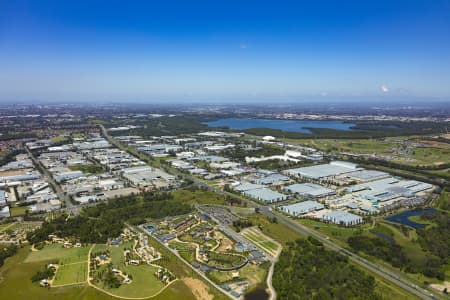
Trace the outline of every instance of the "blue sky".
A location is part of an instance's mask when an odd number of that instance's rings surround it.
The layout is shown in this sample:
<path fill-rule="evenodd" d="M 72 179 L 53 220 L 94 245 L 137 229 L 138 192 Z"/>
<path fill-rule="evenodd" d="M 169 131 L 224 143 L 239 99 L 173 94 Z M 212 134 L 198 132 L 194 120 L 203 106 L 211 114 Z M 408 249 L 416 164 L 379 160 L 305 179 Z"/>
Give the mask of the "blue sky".
<path fill-rule="evenodd" d="M 377 99 L 390 101 L 394 99 L 439 99 L 445 101 L 450 98 L 450 1 L 258 1 L 57 1 L 17 1 L 0 1 L 0 102 L 33 101 L 211 101 L 215 102 L 260 101 L 296 101 L 342 99 Z"/>

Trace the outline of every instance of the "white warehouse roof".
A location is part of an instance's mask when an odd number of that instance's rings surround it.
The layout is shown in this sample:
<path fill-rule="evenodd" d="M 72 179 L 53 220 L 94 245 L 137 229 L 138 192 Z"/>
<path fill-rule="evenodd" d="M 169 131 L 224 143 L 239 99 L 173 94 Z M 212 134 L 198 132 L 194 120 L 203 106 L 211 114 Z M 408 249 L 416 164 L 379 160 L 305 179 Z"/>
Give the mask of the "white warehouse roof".
<path fill-rule="evenodd" d="M 291 215 L 296 216 L 308 213 L 309 212 L 323 209 L 324 205 L 315 201 L 303 201 L 305 202 L 301 202 L 284 206 L 280 206 L 280 209 L 285 212 Z"/>
<path fill-rule="evenodd" d="M 321 185 L 310 183 L 303 183 L 299 184 L 293 184 L 285 187 L 285 190 L 294 193 L 310 197 L 324 197 L 333 194 L 335 194 L 335 190 L 331 189 L 328 188 Z"/>
<path fill-rule="evenodd" d="M 328 164 L 324 164 L 298 168 L 293 169 L 289 169 L 284 172 L 288 173 L 286 174 L 315 179 L 318 179 L 331 176 L 335 176 L 356 171 L 362 169 L 358 169 L 356 165 L 351 163 L 336 161 L 337 162 L 332 162 Z"/>

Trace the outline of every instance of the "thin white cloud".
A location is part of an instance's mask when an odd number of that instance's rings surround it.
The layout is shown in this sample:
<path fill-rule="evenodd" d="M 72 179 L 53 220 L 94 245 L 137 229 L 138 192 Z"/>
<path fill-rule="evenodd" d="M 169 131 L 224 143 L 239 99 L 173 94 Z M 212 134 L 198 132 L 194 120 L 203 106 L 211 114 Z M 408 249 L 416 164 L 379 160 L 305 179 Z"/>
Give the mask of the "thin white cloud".
<path fill-rule="evenodd" d="M 383 93 L 388 93 L 390 90 L 384 83 L 380 88 Z"/>
<path fill-rule="evenodd" d="M 240 47 L 242 49 L 247 49 L 248 47 L 248 45 L 246 44 L 241 44 Z"/>

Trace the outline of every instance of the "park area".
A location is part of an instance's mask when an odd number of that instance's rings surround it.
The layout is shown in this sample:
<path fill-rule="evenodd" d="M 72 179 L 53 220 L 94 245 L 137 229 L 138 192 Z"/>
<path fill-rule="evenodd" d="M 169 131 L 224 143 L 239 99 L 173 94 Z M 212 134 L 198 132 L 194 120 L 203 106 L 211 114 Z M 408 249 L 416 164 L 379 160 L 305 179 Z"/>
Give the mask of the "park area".
<path fill-rule="evenodd" d="M 85 283 L 87 279 L 87 264 L 89 248 L 88 246 L 82 247 L 65 248 L 60 244 L 51 244 L 45 246 L 40 250 L 35 250 L 31 251 L 25 261 L 27 263 L 32 263 L 39 262 L 46 263 L 51 262 L 57 264 L 58 268 L 55 275 L 52 286 L 54 287 Z"/>
<path fill-rule="evenodd" d="M 132 279 L 131 283 L 124 283 L 117 287 L 112 287 L 105 284 L 100 280 L 93 280 L 93 283 L 99 288 L 114 296 L 132 298 L 146 298 L 154 296 L 163 290 L 166 285 L 154 275 L 160 269 L 156 266 L 144 264 L 136 265 L 126 265 L 125 262 L 124 249 L 131 249 L 133 246 L 133 242 L 131 241 L 118 246 L 96 245 L 92 251 L 93 253 L 107 251 L 110 253 L 111 263 L 113 268 L 119 270 L 124 273 L 129 275 Z M 103 264 L 100 268 L 96 270 L 97 274 L 101 273 L 107 266 Z"/>

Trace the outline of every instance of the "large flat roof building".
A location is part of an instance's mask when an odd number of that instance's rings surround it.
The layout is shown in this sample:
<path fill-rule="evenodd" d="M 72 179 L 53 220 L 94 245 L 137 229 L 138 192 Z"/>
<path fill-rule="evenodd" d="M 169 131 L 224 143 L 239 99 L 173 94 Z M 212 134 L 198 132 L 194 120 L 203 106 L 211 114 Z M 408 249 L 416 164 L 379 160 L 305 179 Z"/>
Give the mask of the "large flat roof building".
<path fill-rule="evenodd" d="M 302 183 L 298 184 L 293 184 L 285 187 L 284 189 L 289 192 L 292 193 L 311 198 L 320 198 L 328 196 L 333 195 L 335 194 L 335 190 L 327 188 L 327 187 L 320 185 L 312 183 Z"/>
<path fill-rule="evenodd" d="M 333 161 L 328 164 L 324 164 L 298 168 L 285 170 L 284 172 L 289 175 L 294 176 L 305 178 L 314 179 L 319 179 L 332 176 L 336 176 L 356 171 L 361 169 L 357 167 L 357 165 L 352 163 L 337 161 Z"/>
<path fill-rule="evenodd" d="M 284 206 L 280 206 L 280 210 L 281 210 L 293 216 L 296 216 L 303 215 L 310 212 L 320 210 L 324 208 L 324 205 L 315 201 L 308 201 L 301 202 Z"/>
<path fill-rule="evenodd" d="M 361 182 L 365 182 L 383 179 L 391 176 L 388 173 L 380 171 L 374 170 L 361 170 L 359 171 L 353 172 L 346 174 L 347 177 L 354 180 Z"/>
<path fill-rule="evenodd" d="M 259 188 L 261 189 L 256 189 L 244 191 L 243 193 L 247 196 L 267 203 L 272 203 L 285 200 L 289 197 L 288 196 L 266 188 Z"/>
<path fill-rule="evenodd" d="M 331 212 L 324 214 L 322 218 L 325 221 L 340 225 L 349 226 L 355 225 L 359 224 L 363 222 L 363 218 L 360 216 L 344 211 L 331 211 Z"/>

